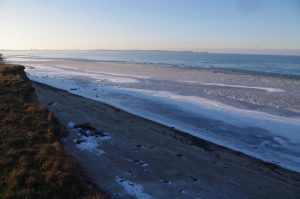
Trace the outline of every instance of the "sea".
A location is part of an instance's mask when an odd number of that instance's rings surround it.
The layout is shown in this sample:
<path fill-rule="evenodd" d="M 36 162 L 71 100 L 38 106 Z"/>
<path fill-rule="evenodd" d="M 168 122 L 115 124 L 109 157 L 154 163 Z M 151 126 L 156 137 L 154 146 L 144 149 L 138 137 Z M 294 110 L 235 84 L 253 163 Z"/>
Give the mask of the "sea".
<path fill-rule="evenodd" d="M 274 55 L 264 55 L 242 54 L 209 53 L 205 52 L 175 51 L 124 51 L 106 50 L 84 51 L 5 51 L 0 51 L 3 53 L 10 59 L 11 56 L 15 57 L 16 56 L 20 58 L 24 57 L 27 58 L 52 58 L 85 60 L 132 63 L 149 64 L 160 64 L 171 65 L 177 67 L 192 68 L 198 68 L 234 70 L 241 71 L 266 73 L 283 75 L 300 76 L 300 56 Z"/>
<path fill-rule="evenodd" d="M 32 80 L 65 90 L 71 93 L 109 104 L 134 114 L 177 129 L 192 135 L 218 144 L 300 173 L 300 56 L 231 54 L 199 52 L 145 51 L 121 51 L 95 50 L 93 51 L 0 51 L 4 56 L 7 62 L 24 65 L 28 77 Z"/>

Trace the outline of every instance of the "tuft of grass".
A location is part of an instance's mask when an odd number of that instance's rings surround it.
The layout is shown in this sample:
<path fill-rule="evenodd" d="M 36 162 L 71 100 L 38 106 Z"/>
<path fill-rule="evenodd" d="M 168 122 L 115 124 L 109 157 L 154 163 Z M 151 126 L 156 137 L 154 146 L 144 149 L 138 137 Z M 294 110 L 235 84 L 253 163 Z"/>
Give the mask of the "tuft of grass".
<path fill-rule="evenodd" d="M 0 63 L 0 164 L 0 198 L 7 199 L 14 199 L 23 198 L 34 199 L 51 198 L 55 199 L 68 198 L 73 199 L 77 198 L 94 199 L 105 198 L 104 194 L 93 186 L 82 173 L 76 162 L 69 157 L 65 152 L 60 140 L 63 134 L 60 130 L 58 123 L 52 113 L 44 106 L 39 104 L 34 89 L 26 75 L 23 66 L 3 64 Z"/>

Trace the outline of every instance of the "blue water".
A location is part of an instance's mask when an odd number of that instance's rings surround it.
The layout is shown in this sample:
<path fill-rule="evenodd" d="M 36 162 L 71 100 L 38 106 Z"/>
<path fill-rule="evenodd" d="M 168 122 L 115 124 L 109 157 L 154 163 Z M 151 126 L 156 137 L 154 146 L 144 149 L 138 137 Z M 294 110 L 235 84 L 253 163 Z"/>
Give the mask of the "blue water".
<path fill-rule="evenodd" d="M 154 51 L 111 51 L 99 50 L 97 51 L 18 51 L 20 52 L 15 51 L 12 54 L 18 55 L 35 58 L 57 58 L 78 59 L 100 61 L 111 61 L 133 63 L 156 64 L 165 64 L 180 67 L 207 68 L 237 70 L 240 71 L 247 71 L 268 73 L 285 75 L 296 76 L 300 76 L 300 56 L 267 55 L 256 55 L 234 54 L 209 53 L 189 52 Z"/>

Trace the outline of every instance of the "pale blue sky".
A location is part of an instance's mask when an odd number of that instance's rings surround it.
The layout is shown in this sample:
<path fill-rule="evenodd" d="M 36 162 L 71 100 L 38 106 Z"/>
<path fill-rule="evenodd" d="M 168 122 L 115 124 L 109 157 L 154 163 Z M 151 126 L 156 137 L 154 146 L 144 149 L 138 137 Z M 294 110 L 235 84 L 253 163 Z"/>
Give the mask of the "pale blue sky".
<path fill-rule="evenodd" d="M 280 49 L 300 49 L 300 0 L 0 0 L 0 49 L 132 49 L 182 50 L 229 49 Z"/>

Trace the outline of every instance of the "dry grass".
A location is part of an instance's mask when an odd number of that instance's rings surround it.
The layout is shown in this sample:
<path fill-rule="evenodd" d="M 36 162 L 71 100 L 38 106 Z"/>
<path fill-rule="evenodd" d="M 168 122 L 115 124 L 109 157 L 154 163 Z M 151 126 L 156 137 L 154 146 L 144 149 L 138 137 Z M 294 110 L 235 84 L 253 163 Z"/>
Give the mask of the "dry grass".
<path fill-rule="evenodd" d="M 89 199 L 104 198 L 103 194 L 98 191 L 90 184 L 82 173 L 77 165 L 71 158 L 67 156 L 60 141 L 62 135 L 55 117 L 51 114 L 46 107 L 39 104 L 33 88 L 24 71 L 24 67 L 14 65 L 0 64 L 0 165 L 0 198 L 8 199 L 25 198 L 55 198 L 59 199 L 64 198 L 84 198 Z"/>

